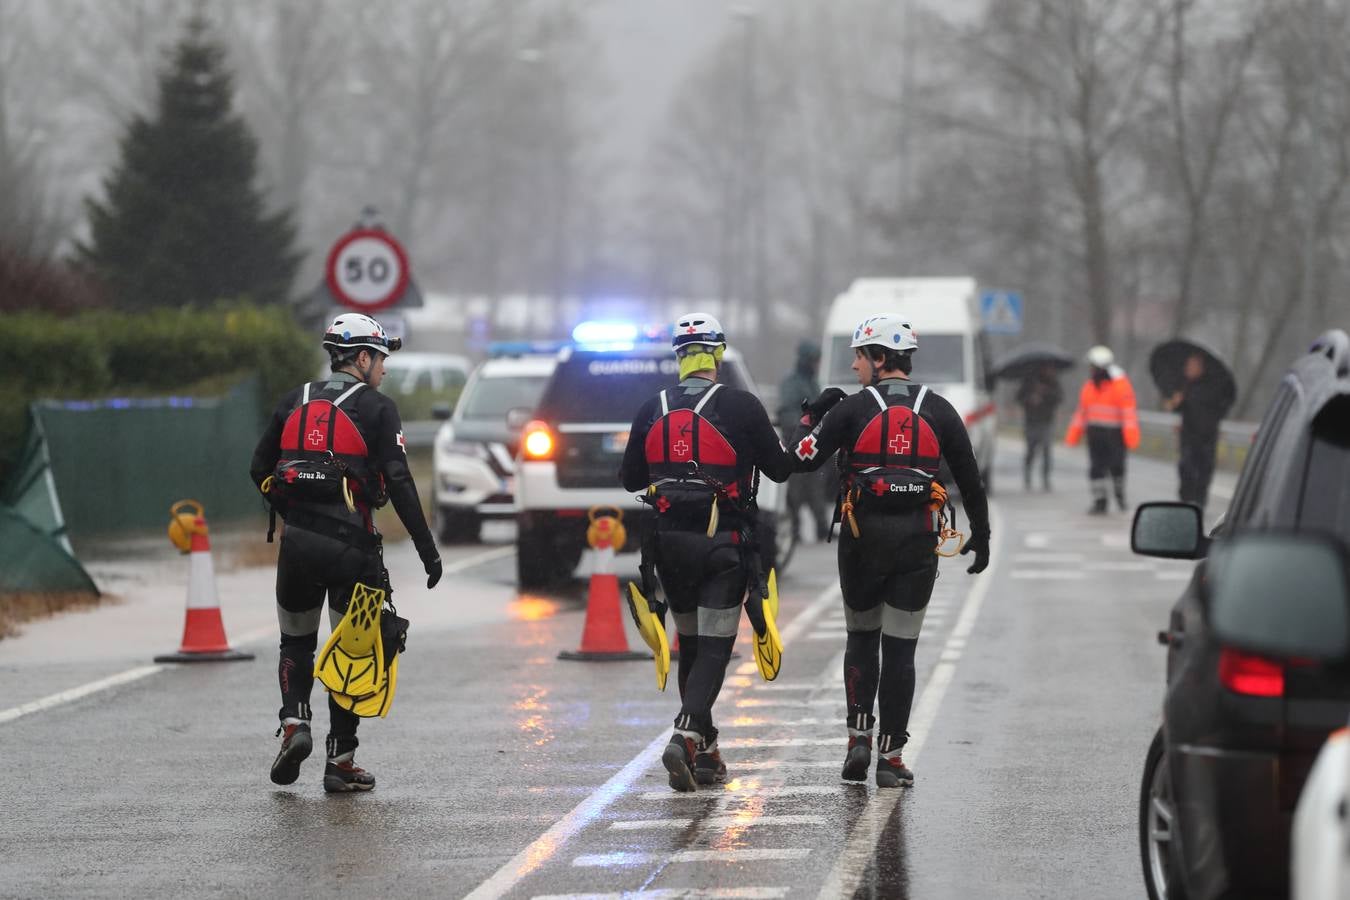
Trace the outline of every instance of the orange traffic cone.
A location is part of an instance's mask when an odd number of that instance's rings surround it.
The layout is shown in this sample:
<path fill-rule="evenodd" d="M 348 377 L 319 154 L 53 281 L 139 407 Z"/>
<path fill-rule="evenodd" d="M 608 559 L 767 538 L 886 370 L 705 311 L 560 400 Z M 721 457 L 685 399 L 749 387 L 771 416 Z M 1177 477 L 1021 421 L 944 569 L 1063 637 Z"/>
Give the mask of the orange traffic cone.
<path fill-rule="evenodd" d="M 176 653 L 154 656 L 154 662 L 185 662 L 246 660 L 253 659 L 254 655 L 231 648 L 226 637 L 216 589 L 206 521 L 201 503 L 185 499 L 171 507 L 170 540 L 190 557 L 186 615 L 181 647 Z M 180 513 L 179 508 L 195 506 L 195 513 Z"/>
<path fill-rule="evenodd" d="M 618 581 L 614 571 L 615 548 L 623 546 L 624 534 L 619 517 L 605 515 L 597 518 L 598 507 L 590 511 L 591 526 L 588 530 L 588 542 L 593 549 L 593 569 L 589 583 L 587 610 L 580 649 L 576 651 L 561 651 L 558 658 L 573 660 L 636 660 L 649 659 L 651 654 L 630 651 L 624 630 Z"/>

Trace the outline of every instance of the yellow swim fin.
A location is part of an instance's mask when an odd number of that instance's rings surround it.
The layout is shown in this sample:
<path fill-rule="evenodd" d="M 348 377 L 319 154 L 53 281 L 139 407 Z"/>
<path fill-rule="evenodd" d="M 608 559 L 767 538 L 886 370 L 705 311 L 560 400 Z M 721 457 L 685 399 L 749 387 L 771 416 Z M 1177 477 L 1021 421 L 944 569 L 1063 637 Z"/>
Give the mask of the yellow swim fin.
<path fill-rule="evenodd" d="M 765 681 L 773 681 L 778 675 L 781 668 L 783 650 L 780 636 L 776 624 L 779 602 L 776 580 L 776 570 L 770 569 L 767 581 L 767 596 L 762 599 L 760 606 L 763 623 L 762 631 L 756 628 L 754 635 L 755 662 L 760 673 Z M 755 617 L 751 616 L 752 625 L 756 625 Z"/>
<path fill-rule="evenodd" d="M 664 692 L 670 668 L 670 654 L 668 641 L 662 619 L 652 608 L 652 604 L 643 596 L 636 584 L 629 581 L 627 597 L 629 608 L 642 638 L 653 653 L 658 689 Z"/>
<path fill-rule="evenodd" d="M 386 591 L 357 582 L 354 587 L 347 610 L 316 658 L 314 675 L 333 695 L 347 695 L 358 698 L 376 694 L 385 686 L 386 669 L 380 631 L 380 619 Z"/>
<path fill-rule="evenodd" d="M 357 698 L 347 694 L 335 693 L 331 695 L 338 705 L 360 717 L 387 717 L 396 691 L 398 667 L 399 662 L 397 654 L 390 664 L 382 687 L 376 693 Z"/>

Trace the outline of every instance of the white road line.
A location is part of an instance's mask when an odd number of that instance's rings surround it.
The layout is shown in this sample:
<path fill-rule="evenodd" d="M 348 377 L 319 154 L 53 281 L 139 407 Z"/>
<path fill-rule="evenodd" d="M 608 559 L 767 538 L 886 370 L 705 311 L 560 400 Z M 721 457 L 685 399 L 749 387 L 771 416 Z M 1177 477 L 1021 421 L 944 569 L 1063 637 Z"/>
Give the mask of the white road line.
<path fill-rule="evenodd" d="M 579 855 L 570 864 L 575 867 L 611 867 L 652 863 L 667 858 L 673 863 L 714 862 L 738 862 L 776 860 L 793 860 L 806 858 L 812 851 L 806 848 L 753 848 L 749 849 L 707 850 L 680 850 L 667 857 L 662 853 L 620 851 L 612 853 Z"/>
<path fill-rule="evenodd" d="M 1050 535 L 1043 533 L 1026 533 L 1023 539 L 1024 547 L 1035 549 L 1043 549 L 1051 545 Z"/>
<path fill-rule="evenodd" d="M 464 900 L 485 900 L 502 897 L 524 879 L 550 861 L 570 838 L 589 825 L 616 799 L 630 790 L 633 783 L 650 769 L 651 760 L 669 739 L 669 730 L 665 729 L 608 781 L 570 811 L 543 834 L 520 851 L 473 891 Z M 780 639 L 785 647 L 813 625 L 817 618 L 836 602 L 839 590 L 836 584 L 821 592 L 780 634 Z M 747 671 L 738 674 L 749 674 L 755 671 L 755 663 L 749 662 Z"/>
<path fill-rule="evenodd" d="M 1086 574 L 1081 570 L 1014 569 L 1010 574 L 1011 579 L 1024 580 L 1082 580 Z"/>
<path fill-rule="evenodd" d="M 608 829 L 612 831 L 624 831 L 670 829 L 680 829 L 688 827 L 692 824 L 693 819 L 646 819 L 644 820 L 624 820 L 612 822 Z"/>
<path fill-rule="evenodd" d="M 903 789 L 888 789 L 875 792 L 850 833 L 846 845 L 836 859 L 818 895 L 821 900 L 853 896 L 874 856 L 879 839 Z M 938 662 L 920 696 L 910 723 L 911 738 L 905 749 L 908 764 L 913 765 L 919 757 L 932 726 L 944 695 L 954 676 L 955 663 Z M 977 579 L 965 602 L 951 637 L 965 640 L 969 638 L 982 605 L 998 570 L 999 545 L 994 543 L 988 570 Z M 992 531 L 997 534 L 1000 526 L 998 505 L 990 504 Z"/>
<path fill-rule="evenodd" d="M 821 746 L 842 746 L 842 739 L 837 736 L 828 738 L 804 738 L 770 739 L 740 738 L 727 741 L 719 741 L 719 745 L 724 749 L 746 749 Z"/>
<path fill-rule="evenodd" d="M 824 816 L 795 814 L 781 815 L 756 815 L 748 818 L 733 814 L 709 817 L 700 821 L 700 827 L 711 829 L 732 829 L 750 827 L 800 825 L 823 825 L 827 822 Z M 691 826 L 694 820 L 690 819 L 645 819 L 643 820 L 626 820 L 613 822 L 608 828 L 612 831 L 677 830 Z"/>
<path fill-rule="evenodd" d="M 740 728 L 758 728 L 767 725 L 771 725 L 779 729 L 785 729 L 808 726 L 825 725 L 837 726 L 838 722 L 834 719 L 828 720 L 810 717 L 795 720 L 779 721 L 750 715 L 738 717 L 720 722 L 717 727 L 721 731 Z"/>
<path fill-rule="evenodd" d="M 785 708 L 820 707 L 829 707 L 844 703 L 844 699 L 839 697 L 810 699 L 804 698 L 791 699 L 787 698 L 767 698 L 763 699 L 752 697 L 737 700 L 731 705 L 735 709 Z"/>
<path fill-rule="evenodd" d="M 648 900 L 777 900 L 788 896 L 789 887 L 742 887 L 738 888 L 714 888 L 710 889 L 690 888 L 657 889 L 643 890 L 636 894 L 632 892 L 622 893 L 557 894 L 537 895 L 531 900 L 632 900 L 635 896 Z"/>
<path fill-rule="evenodd" d="M 1087 562 L 1084 567 L 1086 571 L 1113 572 L 1136 572 L 1153 571 L 1156 565 L 1153 561 L 1141 560 L 1137 561 L 1107 561 Z"/>
<path fill-rule="evenodd" d="M 602 854 L 587 854 L 575 857 L 570 864 L 575 867 L 601 867 L 606 868 L 653 863 L 663 858 L 663 854 L 652 852 L 619 851 Z"/>
<path fill-rule="evenodd" d="M 442 576 L 458 573 L 485 563 L 514 556 L 516 552 L 515 546 L 511 545 L 481 552 L 450 563 L 443 567 Z"/>
<path fill-rule="evenodd" d="M 647 792 L 637 795 L 637 799 L 646 801 L 661 800 L 690 801 L 702 800 L 706 802 L 715 799 L 728 798 L 733 799 L 772 799 L 784 797 L 836 795 L 845 793 L 847 786 L 842 784 L 835 785 L 780 785 L 764 787 L 749 787 L 738 790 L 729 787 L 721 793 L 699 792 L 680 793 L 668 791 Z"/>
<path fill-rule="evenodd" d="M 26 715 L 47 710 L 120 685 L 129 683 L 159 672 L 169 667 L 162 665 L 148 665 L 134 668 L 14 707 L 0 710 L 0 724 L 14 720 Z M 444 567 L 443 574 L 454 574 L 484 563 L 514 555 L 514 545 L 485 551 L 454 562 Z M 250 644 L 276 635 L 276 627 L 269 626 L 251 631 L 238 638 L 235 643 L 241 645 Z"/>
<path fill-rule="evenodd" d="M 730 815 L 709 817 L 704 822 L 705 827 L 717 829 L 734 829 L 748 827 L 802 825 L 826 825 L 826 817 L 819 815 L 795 814 L 773 815 L 755 815 L 749 818 L 732 814 Z"/>
<path fill-rule="evenodd" d="M 16 707 L 0 710 L 0 723 L 12 721 L 26 715 L 42 711 L 124 684 L 130 683 L 163 670 L 166 666 L 156 665 L 148 665 L 127 670 L 105 678 L 47 696 Z"/>
<path fill-rule="evenodd" d="M 1016 565 L 1038 563 L 1067 563 L 1080 562 L 1084 560 L 1084 554 L 1078 553 L 1020 553 L 1013 556 L 1012 563 Z"/>
<path fill-rule="evenodd" d="M 1167 569 L 1169 570 L 1154 570 L 1155 579 L 1167 581 L 1189 581 L 1192 577 L 1193 571 L 1182 571 Z"/>

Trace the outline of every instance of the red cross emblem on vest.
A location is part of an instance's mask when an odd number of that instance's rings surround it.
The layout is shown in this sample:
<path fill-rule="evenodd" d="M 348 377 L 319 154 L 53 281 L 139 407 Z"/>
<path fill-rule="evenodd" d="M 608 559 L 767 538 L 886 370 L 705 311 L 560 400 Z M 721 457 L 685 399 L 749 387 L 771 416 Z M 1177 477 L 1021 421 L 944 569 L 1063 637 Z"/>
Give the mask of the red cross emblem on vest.
<path fill-rule="evenodd" d="M 323 443 L 323 433 L 316 428 L 307 435 L 307 443 L 317 447 L 321 447 Z"/>
<path fill-rule="evenodd" d="M 795 452 L 799 459 L 806 460 L 814 458 L 817 452 L 816 441 L 814 435 L 806 435 L 799 443 L 795 449 Z"/>
<path fill-rule="evenodd" d="M 672 455 L 681 456 L 687 456 L 690 449 L 689 445 L 684 440 L 680 440 L 671 446 Z"/>
<path fill-rule="evenodd" d="M 890 441 L 888 445 L 891 452 L 895 454 L 908 454 L 910 447 L 910 440 L 902 434 L 896 434 Z"/>

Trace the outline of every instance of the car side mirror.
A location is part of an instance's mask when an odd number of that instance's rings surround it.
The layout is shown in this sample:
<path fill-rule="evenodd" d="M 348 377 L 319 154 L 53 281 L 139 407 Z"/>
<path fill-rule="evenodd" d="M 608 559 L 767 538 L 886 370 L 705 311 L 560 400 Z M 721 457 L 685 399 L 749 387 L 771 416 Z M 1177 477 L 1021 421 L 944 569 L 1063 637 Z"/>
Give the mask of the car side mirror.
<path fill-rule="evenodd" d="M 1350 654 L 1350 577 L 1345 546 L 1331 536 L 1306 533 L 1250 533 L 1216 543 L 1207 567 L 1207 615 L 1214 635 L 1222 644 L 1263 656 L 1281 659 L 1295 658 L 1330 663 L 1345 661 Z"/>
<path fill-rule="evenodd" d="M 435 403 L 431 409 L 431 413 L 434 420 L 443 421 L 450 419 L 454 410 L 451 405 L 446 403 Z"/>
<path fill-rule="evenodd" d="M 505 417 L 506 424 L 509 429 L 513 431 L 523 429 L 525 425 L 529 423 L 533 417 L 533 410 L 528 407 L 515 407 L 508 410 Z"/>
<path fill-rule="evenodd" d="M 1131 550 L 1137 554 L 1165 558 L 1195 560 L 1207 554 L 1209 542 L 1203 533 L 1203 519 L 1200 509 L 1193 504 L 1169 501 L 1143 503 L 1136 509 L 1131 530 Z"/>

